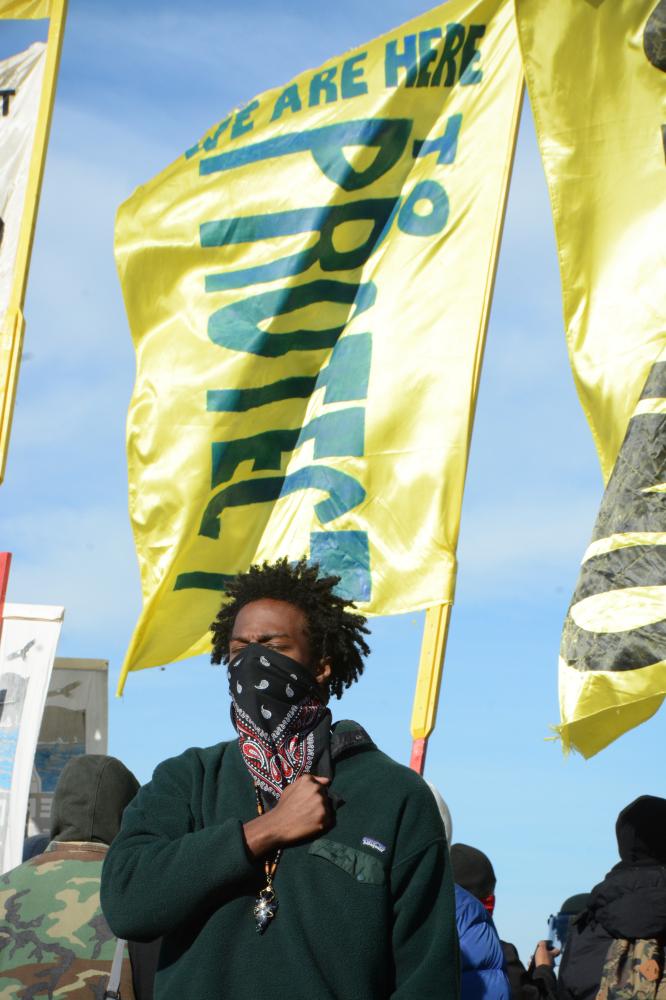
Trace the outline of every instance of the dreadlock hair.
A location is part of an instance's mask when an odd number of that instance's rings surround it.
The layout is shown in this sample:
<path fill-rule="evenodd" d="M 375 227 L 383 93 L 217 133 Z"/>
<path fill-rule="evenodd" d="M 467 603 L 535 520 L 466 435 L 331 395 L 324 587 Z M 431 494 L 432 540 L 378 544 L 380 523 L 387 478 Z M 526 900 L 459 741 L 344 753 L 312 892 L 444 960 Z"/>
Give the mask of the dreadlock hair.
<path fill-rule="evenodd" d="M 354 603 L 334 594 L 334 587 L 341 581 L 339 576 L 318 577 L 319 565 L 307 563 L 305 557 L 292 564 L 284 557 L 271 564 L 252 565 L 247 572 L 239 574 L 226 584 L 226 599 L 210 628 L 213 635 L 211 662 L 217 664 L 228 661 L 228 651 L 234 623 L 241 608 L 252 602 L 263 599 L 281 600 L 300 608 L 306 616 L 307 632 L 314 662 L 328 656 L 331 662 L 331 675 L 328 681 L 329 696 L 341 697 L 344 689 L 358 679 L 364 668 L 363 657 L 371 651 L 362 635 L 369 633 L 364 616 L 347 610 Z"/>

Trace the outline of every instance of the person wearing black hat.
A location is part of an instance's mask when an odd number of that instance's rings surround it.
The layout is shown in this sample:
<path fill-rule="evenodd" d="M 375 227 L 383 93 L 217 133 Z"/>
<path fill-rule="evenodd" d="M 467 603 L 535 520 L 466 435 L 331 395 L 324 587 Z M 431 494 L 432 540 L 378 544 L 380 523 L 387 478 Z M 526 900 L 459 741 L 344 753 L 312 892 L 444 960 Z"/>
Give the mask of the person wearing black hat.
<path fill-rule="evenodd" d="M 538 943 L 529 971 L 525 969 L 513 944 L 500 940 L 512 1000 L 538 1000 L 542 998 L 554 998 L 556 994 L 556 982 L 553 970 L 554 959 L 559 953 L 559 949 L 551 949 L 545 940 Z M 465 889 L 479 900 L 492 918 L 494 912 L 495 901 L 496 876 L 490 859 L 481 851 L 471 846 L 459 843 L 451 846 L 450 854 L 455 884 Z"/>
<path fill-rule="evenodd" d="M 455 882 L 460 885 L 482 902 L 487 911 L 492 915 L 495 903 L 496 876 L 490 859 L 481 851 L 469 845 L 458 843 L 451 846 L 450 853 Z"/>
<path fill-rule="evenodd" d="M 625 939 L 631 942 L 654 939 L 663 941 L 666 936 L 666 799 L 644 794 L 620 811 L 616 825 L 616 836 L 621 860 L 592 891 L 589 904 L 572 922 L 562 960 L 559 977 L 559 996 L 564 1000 L 593 1000 L 599 990 L 605 959 L 614 940 Z"/>

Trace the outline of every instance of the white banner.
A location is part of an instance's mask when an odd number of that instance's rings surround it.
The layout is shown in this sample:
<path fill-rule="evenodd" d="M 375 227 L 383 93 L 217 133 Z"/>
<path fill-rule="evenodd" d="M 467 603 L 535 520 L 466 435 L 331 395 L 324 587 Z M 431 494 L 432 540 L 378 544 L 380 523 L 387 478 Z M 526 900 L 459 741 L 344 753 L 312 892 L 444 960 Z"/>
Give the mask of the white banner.
<path fill-rule="evenodd" d="M 14 278 L 14 271 L 35 129 L 39 107 L 45 61 L 46 47 L 43 43 L 34 43 L 25 51 L 0 62 L 0 331 L 7 310 Z"/>
<path fill-rule="evenodd" d="M 108 722 L 108 661 L 99 659 L 78 659 L 56 657 L 52 673 L 35 755 L 29 803 L 29 835 L 50 832 L 52 803 L 54 791 L 63 768 L 71 758 L 85 754 L 106 754 Z"/>
<path fill-rule="evenodd" d="M 64 616 L 64 608 L 7 603 L 4 608 L 0 636 L 0 874 L 10 870 L 21 862 L 33 762 L 55 654 Z"/>

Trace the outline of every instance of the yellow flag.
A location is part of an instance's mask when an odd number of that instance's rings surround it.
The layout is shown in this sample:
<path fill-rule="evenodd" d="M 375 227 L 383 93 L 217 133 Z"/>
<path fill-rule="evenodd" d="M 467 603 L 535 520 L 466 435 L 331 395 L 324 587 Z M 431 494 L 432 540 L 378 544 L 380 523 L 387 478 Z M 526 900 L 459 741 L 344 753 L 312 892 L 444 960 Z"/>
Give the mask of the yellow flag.
<path fill-rule="evenodd" d="M 666 359 L 661 353 L 666 344 L 666 0 L 517 0 L 516 9 L 525 70 L 552 202 L 558 246 L 569 351 L 581 401 L 590 423 L 608 484 L 564 628 L 560 661 L 561 737 L 565 748 L 575 747 L 587 758 L 656 712 L 666 693 Z"/>
<path fill-rule="evenodd" d="M 522 76 L 511 3 L 504 0 L 452 0 L 409 23 L 260 97 L 227 116 L 200 141 L 120 208 L 116 233 L 117 260 L 137 356 L 137 381 L 127 420 L 130 508 L 142 577 L 144 608 L 125 661 L 120 690 L 128 672 L 208 650 L 208 629 L 228 577 L 260 560 L 306 555 L 343 579 L 340 588 L 370 614 L 391 614 L 452 601 L 460 508 L 485 324 L 522 88 Z"/>
<path fill-rule="evenodd" d="M 0 0 L 0 18 L 7 19 L 41 19 L 50 17 L 51 0 Z"/>

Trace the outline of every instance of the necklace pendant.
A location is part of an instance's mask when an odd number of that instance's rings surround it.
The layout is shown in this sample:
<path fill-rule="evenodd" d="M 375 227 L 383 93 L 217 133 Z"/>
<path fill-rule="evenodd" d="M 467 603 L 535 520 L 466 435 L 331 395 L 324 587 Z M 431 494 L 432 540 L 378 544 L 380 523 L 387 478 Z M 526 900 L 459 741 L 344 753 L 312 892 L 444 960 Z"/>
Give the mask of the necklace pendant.
<path fill-rule="evenodd" d="M 261 890 L 257 898 L 253 911 L 256 923 L 256 932 L 262 935 L 276 914 L 278 909 L 278 902 L 274 890 L 268 886 Z"/>

